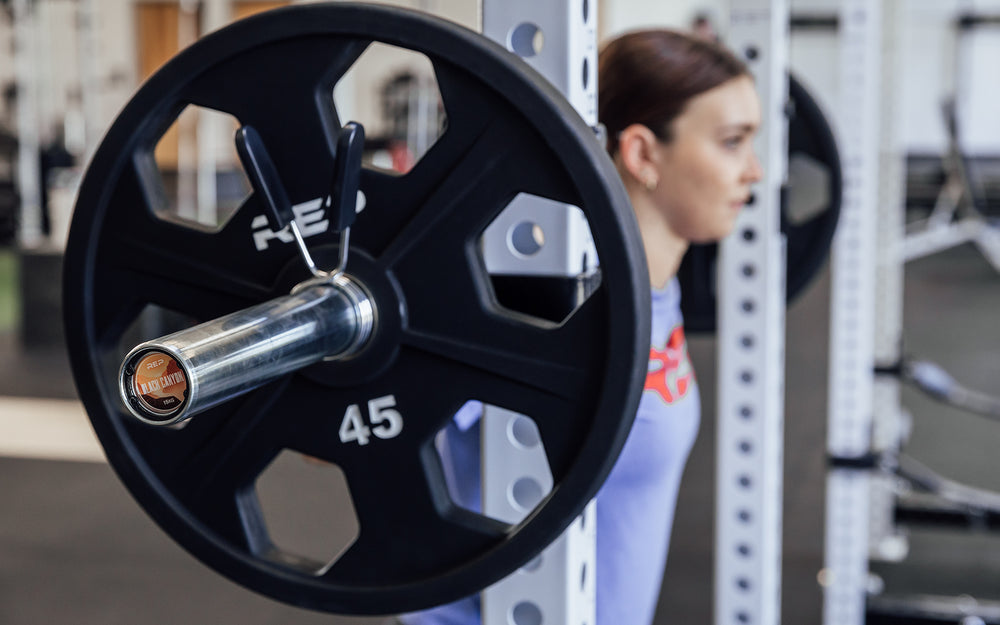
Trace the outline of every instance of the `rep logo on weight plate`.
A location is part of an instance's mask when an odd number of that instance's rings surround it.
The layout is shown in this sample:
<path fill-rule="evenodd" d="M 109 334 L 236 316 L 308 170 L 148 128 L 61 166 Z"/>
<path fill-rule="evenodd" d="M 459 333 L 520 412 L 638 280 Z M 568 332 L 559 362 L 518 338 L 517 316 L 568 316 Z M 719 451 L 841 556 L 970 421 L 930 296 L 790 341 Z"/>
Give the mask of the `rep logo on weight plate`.
<path fill-rule="evenodd" d="M 330 221 L 326 217 L 326 212 L 331 203 L 332 199 L 328 196 L 324 198 L 317 198 L 292 206 L 294 216 L 303 238 L 325 233 L 330 229 Z M 263 251 L 269 248 L 270 242 L 276 240 L 282 243 L 290 243 L 294 241 L 294 237 L 289 228 L 275 232 L 268 227 L 268 219 L 264 214 L 255 216 L 251 223 L 253 242 L 257 251 Z M 357 196 L 355 212 L 359 213 L 363 211 L 367 202 L 365 194 L 359 190 Z"/>

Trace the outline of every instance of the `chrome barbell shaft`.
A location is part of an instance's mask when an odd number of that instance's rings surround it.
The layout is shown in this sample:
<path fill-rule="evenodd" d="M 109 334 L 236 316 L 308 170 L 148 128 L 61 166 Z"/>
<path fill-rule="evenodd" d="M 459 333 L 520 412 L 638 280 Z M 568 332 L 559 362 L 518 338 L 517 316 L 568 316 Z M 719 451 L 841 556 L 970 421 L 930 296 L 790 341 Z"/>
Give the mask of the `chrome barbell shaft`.
<path fill-rule="evenodd" d="M 173 425 L 209 408 L 245 393 L 281 376 L 322 360 L 346 358 L 360 351 L 371 334 L 375 321 L 375 309 L 365 291 L 344 275 L 332 280 L 299 289 L 290 294 L 136 346 L 125 358 L 119 372 L 119 389 L 122 400 L 131 414 L 142 421 L 156 425 Z"/>

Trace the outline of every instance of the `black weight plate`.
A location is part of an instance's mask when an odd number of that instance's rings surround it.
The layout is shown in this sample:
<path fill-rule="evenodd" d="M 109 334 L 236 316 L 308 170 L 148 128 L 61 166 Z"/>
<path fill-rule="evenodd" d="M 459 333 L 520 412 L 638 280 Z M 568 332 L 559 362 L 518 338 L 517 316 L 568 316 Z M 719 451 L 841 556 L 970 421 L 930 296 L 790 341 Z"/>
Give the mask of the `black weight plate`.
<path fill-rule="evenodd" d="M 794 76 L 789 76 L 789 117 L 788 142 L 789 180 L 782 192 L 780 221 L 781 229 L 786 237 L 786 300 L 792 302 L 812 280 L 827 258 L 839 218 L 842 194 L 842 172 L 839 154 L 831 128 L 818 104 Z M 682 291 L 682 309 L 686 329 L 692 332 L 714 332 L 716 328 L 716 244 L 691 245 L 677 273 Z M 743 236 L 739 231 L 732 236 Z"/>
<path fill-rule="evenodd" d="M 167 533 L 205 563 L 242 585 L 294 605 L 341 613 L 374 614 L 414 610 L 473 593 L 517 569 L 559 535 L 595 494 L 625 442 L 645 379 L 650 303 L 642 246 L 626 194 L 592 131 L 545 80 L 504 49 L 450 22 L 397 8 L 338 3 L 297 5 L 252 17 L 207 36 L 176 57 L 144 84 L 118 117 L 94 156 L 81 188 L 67 249 L 64 291 L 68 340 L 77 387 L 110 462 L 135 498 Z M 448 116 L 448 129 L 411 172 L 399 178 L 366 168 L 360 180 L 368 204 L 353 226 L 348 271 L 369 289 L 379 311 L 379 325 L 369 349 L 351 361 L 315 365 L 197 416 L 183 429 L 154 428 L 135 422 L 118 403 L 114 372 L 123 353 L 124 333 L 140 309 L 153 303 L 201 322 L 287 293 L 291 285 L 307 277 L 293 244 L 254 248 L 253 224 L 264 208 L 252 195 L 219 232 L 204 232 L 159 219 L 153 145 L 186 104 L 223 111 L 258 130 L 295 204 L 327 195 L 339 120 L 331 97 L 335 83 L 373 40 L 423 53 L 433 64 Z M 577 205 L 586 214 L 601 261 L 603 280 L 589 300 L 561 325 L 507 312 L 496 303 L 476 245 L 485 226 L 521 191 Z M 537 422 L 556 487 L 527 520 L 513 527 L 452 507 L 431 438 L 469 397 L 531 415 Z M 285 448 L 336 463 L 346 475 L 361 530 L 358 539 L 329 569 L 314 575 L 272 545 L 253 492 L 255 478 Z M 400 435 L 363 446 L 340 443 L 337 432 L 346 407 L 392 393 L 406 424 Z M 328 231 L 307 239 L 322 267 L 337 257 L 337 234 Z"/>

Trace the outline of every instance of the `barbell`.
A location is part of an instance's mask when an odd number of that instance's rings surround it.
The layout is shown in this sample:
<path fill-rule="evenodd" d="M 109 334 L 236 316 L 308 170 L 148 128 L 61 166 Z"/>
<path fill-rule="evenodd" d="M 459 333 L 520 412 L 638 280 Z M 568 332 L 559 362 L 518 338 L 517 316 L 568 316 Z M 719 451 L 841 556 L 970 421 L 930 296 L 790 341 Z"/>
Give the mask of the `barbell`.
<path fill-rule="evenodd" d="M 93 157 L 82 182 L 67 246 L 64 280 L 66 338 L 77 388 L 109 461 L 136 500 L 165 532 L 205 564 L 250 589 L 300 607 L 347 614 L 387 614 L 421 609 L 472 594 L 520 568 L 560 535 L 596 494 L 625 444 L 646 376 L 650 319 L 649 283 L 637 225 L 614 166 L 590 129 L 547 81 L 505 49 L 456 24 L 414 11 L 379 5 L 333 3 L 296 5 L 253 16 L 208 35 L 172 59 L 143 85 L 118 116 Z M 500 305 L 479 250 L 485 228 L 521 193 L 579 207 L 587 220 L 600 262 L 600 281 L 567 319 L 557 322 Z M 448 121 L 445 132 L 409 173 L 400 176 L 357 166 L 355 150 L 342 141 L 347 124 L 333 100 L 333 88 L 373 41 L 425 54 L 433 66 Z M 473 399 L 532 417 L 552 472 L 554 488 L 523 521 L 511 525 L 462 508 L 451 500 L 434 438 L 464 404 Z M 240 121 L 240 158 L 253 183 L 253 192 L 219 230 L 193 228 L 162 217 L 164 192 L 153 155 L 156 144 L 185 107 L 193 105 L 227 113 Z M 257 478 L 287 449 L 342 469 L 360 526 L 356 540 L 332 562 L 312 561 L 275 544 L 256 491 Z M 296 219 L 291 206 L 324 206 L 323 226 L 295 245 L 254 245 L 254 232 L 265 215 L 275 231 Z M 177 312 L 199 323 L 163 337 L 134 323 L 149 305 Z M 366 200 L 355 219 L 345 204 L 357 188 Z"/>
<path fill-rule="evenodd" d="M 399 8 L 340 3 L 292 6 L 252 17 L 210 34 L 176 56 L 143 85 L 119 115 L 96 152 L 82 183 L 67 246 L 64 294 L 68 345 L 77 388 L 108 459 L 133 496 L 169 535 L 203 562 L 241 585 L 294 605 L 341 613 L 370 614 L 414 610 L 471 594 L 521 567 L 561 533 L 598 491 L 627 437 L 645 377 L 650 315 L 649 289 L 640 240 L 625 191 L 593 132 L 545 80 L 505 49 L 451 22 Z M 198 230 L 159 218 L 163 194 L 153 158 L 154 145 L 182 110 L 191 104 L 227 113 L 257 132 L 292 205 L 329 197 L 342 121 L 331 94 L 344 73 L 373 41 L 423 53 L 434 67 L 448 121 L 446 131 L 411 172 L 399 177 L 366 167 L 358 182 L 367 204 L 352 226 L 346 274 L 319 284 L 305 284 L 311 278 L 293 245 L 254 246 L 253 223 L 266 209 L 258 188 L 219 231 Z M 497 303 L 477 247 L 482 231 L 521 192 L 578 206 L 590 224 L 601 263 L 601 285 L 566 321 L 557 323 L 508 310 Z M 536 421 L 555 487 L 523 522 L 511 525 L 460 508 L 450 500 L 433 437 L 469 398 L 528 415 Z M 256 477 L 285 449 L 339 466 L 345 475 L 360 527 L 357 539 L 334 563 L 309 562 L 274 545 L 255 490 Z M 125 357 L 135 318 L 149 304 L 207 323 Z M 352 350 L 357 323 L 328 323 L 341 342 L 304 367 L 294 354 L 321 339 L 292 346 L 291 335 L 306 336 L 329 313 L 358 321 L 355 310 L 371 309 L 369 335 Z M 331 230 L 308 237 L 309 250 L 319 266 L 334 267 L 341 255 L 339 234 Z M 176 416 L 168 393 L 142 392 L 180 384 L 188 389 L 174 398 L 203 410 L 178 427 L 149 425 Z M 234 394 L 232 380 L 265 368 L 276 336 L 287 340 L 279 365 Z M 234 340 L 200 356 L 189 349 L 193 332 L 206 340 L 219 334 Z M 350 413 L 353 425 L 384 436 L 343 441 L 342 426 Z M 357 410 L 374 402 L 380 423 L 357 422 Z"/>

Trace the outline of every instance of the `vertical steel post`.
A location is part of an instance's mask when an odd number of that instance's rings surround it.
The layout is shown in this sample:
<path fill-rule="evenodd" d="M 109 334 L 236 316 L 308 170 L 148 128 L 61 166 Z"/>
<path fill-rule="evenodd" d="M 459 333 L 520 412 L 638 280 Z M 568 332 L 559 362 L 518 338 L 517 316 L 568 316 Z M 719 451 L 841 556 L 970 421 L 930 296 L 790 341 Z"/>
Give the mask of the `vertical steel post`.
<path fill-rule="evenodd" d="M 33 30 L 31 54 L 34 66 L 34 104 L 39 146 L 42 150 L 52 142 L 52 127 L 55 116 L 55 88 L 53 46 L 52 38 L 54 25 L 58 22 L 57 13 L 59 9 L 55 2 L 48 0 L 34 0 L 32 4 L 33 14 Z M 46 190 L 46 180 L 41 180 L 40 193 L 44 194 Z"/>
<path fill-rule="evenodd" d="M 591 126 L 597 125 L 596 96 L 596 0 L 485 0 L 482 5 L 483 33 L 519 55 L 552 82 Z M 579 518 L 530 565 L 485 590 L 482 595 L 483 625 L 536 622 L 552 625 L 595 625 L 596 512 L 593 501 Z M 563 206 L 558 210 L 536 211 L 535 198 L 521 198 L 505 210 L 505 217 L 515 220 L 526 219 L 536 223 L 544 216 L 545 247 L 559 252 L 527 264 L 511 253 L 507 246 L 506 223 L 497 223 L 484 233 L 484 255 L 491 272 L 575 276 L 593 269 L 597 261 L 583 215 L 575 207 Z M 548 493 L 553 483 L 540 446 L 528 451 L 518 446 L 509 433 L 519 414 L 488 406 L 484 411 L 482 428 L 483 513 L 517 523 L 527 514 L 511 498 L 512 486 L 519 480 L 532 480 Z"/>
<path fill-rule="evenodd" d="M 840 226 L 833 243 L 831 300 L 828 449 L 832 465 L 827 477 L 825 566 L 821 581 L 825 584 L 824 621 L 825 625 L 856 625 L 864 622 L 867 582 L 870 499 L 870 459 L 874 401 L 875 256 L 878 191 L 881 49 L 881 4 L 860 0 L 842 0 L 840 11 L 840 146 L 843 163 L 843 200 Z"/>
<path fill-rule="evenodd" d="M 549 80 L 575 108 L 587 124 L 597 126 L 597 65 L 596 36 L 597 0 L 489 0 L 483 2 L 483 34 L 516 53 Z M 560 210 L 550 210 L 551 202 L 527 196 L 518 196 L 501 217 L 487 229 L 484 236 L 483 253 L 487 268 L 495 274 L 576 276 L 594 271 L 598 261 L 585 219 L 579 209 L 566 205 Z M 538 224 L 544 230 L 546 244 L 538 254 L 528 258 L 511 253 L 505 232 L 513 224 L 523 220 Z"/>
<path fill-rule="evenodd" d="M 197 159 L 196 216 L 198 222 L 208 224 L 218 224 L 218 200 L 217 177 L 221 155 L 226 153 L 224 146 L 231 145 L 233 129 L 221 119 L 221 115 L 200 114 L 197 121 L 196 140 Z M 201 5 L 201 26 L 203 33 L 212 32 L 230 23 L 232 16 L 231 4 L 225 0 L 204 0 Z M 226 162 L 227 167 L 234 164 Z"/>
<path fill-rule="evenodd" d="M 789 9 L 786 0 L 734 0 L 731 5 L 728 44 L 746 60 L 754 75 L 762 107 L 762 129 L 754 144 L 764 169 L 764 177 L 754 191 L 755 198 L 742 214 L 733 235 L 721 244 L 718 272 L 718 376 L 717 498 L 715 572 L 715 624 L 776 624 L 780 621 L 783 464 L 785 282 L 785 245 L 780 229 L 780 191 L 787 174 L 787 60 L 789 41 Z"/>
<path fill-rule="evenodd" d="M 905 165 L 899 124 L 902 65 L 898 50 L 899 25 L 902 21 L 902 3 L 898 0 L 883 0 L 881 26 L 881 59 L 878 163 L 876 245 L 874 360 L 878 365 L 893 365 L 902 359 L 903 309 L 903 280 L 904 266 L 903 241 L 905 234 Z M 869 555 L 872 559 L 899 561 L 908 551 L 907 537 L 894 524 L 895 493 L 893 476 L 875 473 L 870 480 Z M 909 417 L 901 403 L 900 382 L 897 376 L 879 376 L 873 381 L 873 450 L 876 454 L 898 452 L 909 431 Z"/>
<path fill-rule="evenodd" d="M 18 145 L 17 176 L 17 187 L 20 198 L 19 244 L 23 247 L 34 247 L 41 243 L 43 237 L 41 209 L 41 193 L 39 151 L 40 147 L 39 122 L 37 114 L 37 67 L 34 56 L 37 9 L 34 0 L 12 0 L 12 10 L 14 30 L 14 58 L 17 93 L 16 106 Z"/>
<path fill-rule="evenodd" d="M 103 122 L 101 113 L 100 100 L 102 94 L 101 79 L 98 69 L 99 65 L 98 28 L 98 10 L 96 0 L 77 0 L 76 11 L 77 46 L 79 57 L 77 61 L 80 74 L 80 95 L 83 118 L 83 148 L 82 161 L 86 163 L 96 149 L 101 135 Z"/>
<path fill-rule="evenodd" d="M 177 216 L 197 222 L 199 197 L 198 188 L 198 121 L 189 108 L 179 116 L 175 122 L 177 141 L 177 161 L 176 165 L 177 185 Z M 195 42 L 199 36 L 198 29 L 198 21 L 199 3 L 195 0 L 180 0 L 177 15 L 177 51 L 182 51 Z"/>

